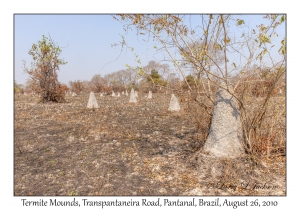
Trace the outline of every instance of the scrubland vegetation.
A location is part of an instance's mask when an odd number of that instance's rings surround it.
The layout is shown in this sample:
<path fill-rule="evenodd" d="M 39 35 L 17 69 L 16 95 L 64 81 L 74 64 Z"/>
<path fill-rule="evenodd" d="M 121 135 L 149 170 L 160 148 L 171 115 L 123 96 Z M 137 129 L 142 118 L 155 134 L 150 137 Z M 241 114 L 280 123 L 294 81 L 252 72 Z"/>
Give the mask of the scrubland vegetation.
<path fill-rule="evenodd" d="M 90 81 L 75 80 L 65 84 L 59 83 L 56 72 L 67 62 L 58 59 L 60 50 L 53 42 L 45 37 L 29 51 L 37 62 L 29 69 L 24 65 L 24 69 L 30 76 L 26 85 L 20 85 L 15 82 L 15 137 L 14 141 L 15 169 L 15 195 L 286 195 L 286 49 L 284 37 L 277 51 L 278 56 L 274 56 L 272 43 L 276 37 L 276 27 L 285 22 L 285 15 L 267 15 L 262 18 L 269 20 L 269 25 L 259 25 L 256 31 L 247 29 L 243 20 L 229 15 L 200 15 L 202 22 L 199 26 L 187 26 L 181 15 L 119 15 L 113 17 L 123 23 L 126 31 L 130 26 L 138 31 L 139 36 L 149 35 L 159 43 L 158 52 L 164 52 L 169 55 L 170 61 L 176 68 L 175 73 L 166 62 L 151 61 L 144 67 L 137 58 L 137 66 L 103 75 L 95 74 Z M 217 157 L 201 151 L 210 132 L 217 89 L 225 90 L 237 103 L 237 107 L 241 122 L 243 153 L 236 158 L 224 157 Z M 132 88 L 138 91 L 137 103 L 129 103 L 129 96 L 112 97 L 111 93 L 129 92 Z M 180 111 L 172 112 L 168 110 L 171 94 L 175 94 L 180 103 Z M 94 92 L 100 109 L 86 109 L 90 91 Z M 123 39 L 118 46 L 124 47 L 134 50 Z M 180 59 L 171 53 L 174 46 L 180 55 Z M 145 97 L 150 89 L 153 93 L 153 98 L 149 99 Z M 240 34 L 232 33 L 232 27 L 239 28 Z M 45 56 L 49 53 L 55 57 Z"/>
<path fill-rule="evenodd" d="M 181 111 L 172 113 L 167 111 L 170 99 L 170 94 L 154 93 L 152 100 L 145 98 L 140 92 L 137 104 L 129 103 L 129 97 L 123 95 L 119 98 L 110 96 L 100 97 L 98 93 L 96 96 L 100 109 L 90 110 L 86 108 L 89 94 L 81 94 L 77 96 L 66 96 L 66 103 L 37 103 L 39 98 L 28 96 L 15 96 L 15 189 L 15 195 L 70 195 L 72 191 L 76 195 L 182 195 L 186 194 L 197 195 L 285 195 L 285 151 L 270 150 L 270 157 L 265 156 L 267 148 L 261 146 L 260 155 L 248 154 L 237 160 L 210 158 L 198 153 L 204 142 L 209 130 L 210 117 L 205 112 L 191 96 L 181 96 Z M 225 188 L 221 189 L 206 185 L 223 181 L 225 185 L 239 185 L 243 182 L 249 182 L 252 188 L 255 183 L 278 186 L 278 189 L 256 190 L 229 189 Z M 280 145 L 285 148 L 285 135 L 270 142 L 273 146 Z M 284 110 L 284 104 L 276 103 L 276 107 Z M 283 116 L 281 122 L 280 126 L 285 127 L 285 121 Z M 274 129 L 274 134 L 282 132 Z M 276 102 L 283 100 L 277 97 Z"/>

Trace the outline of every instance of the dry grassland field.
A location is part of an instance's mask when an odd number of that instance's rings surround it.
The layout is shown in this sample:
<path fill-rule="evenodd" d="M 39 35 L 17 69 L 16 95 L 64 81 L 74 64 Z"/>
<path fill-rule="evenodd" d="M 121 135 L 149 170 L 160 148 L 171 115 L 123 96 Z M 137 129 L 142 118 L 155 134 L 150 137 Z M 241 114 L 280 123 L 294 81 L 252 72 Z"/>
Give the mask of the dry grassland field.
<path fill-rule="evenodd" d="M 90 93 L 83 93 L 73 97 L 69 95 L 66 99 L 67 103 L 38 103 L 38 97 L 15 94 L 14 112 L 14 196 L 52 196 L 56 195 L 101 196 L 128 196 L 151 195 L 155 196 L 198 195 L 210 196 L 217 195 L 286 195 L 286 155 L 254 156 L 246 154 L 239 158 L 231 159 L 223 159 L 210 157 L 200 151 L 205 142 L 210 124 L 210 118 L 205 118 L 196 102 L 187 96 L 178 96 L 181 108 L 179 112 L 168 112 L 171 94 L 153 93 L 153 99 L 145 98 L 146 93 L 139 93 L 138 103 L 129 103 L 129 96 L 113 97 L 107 95 L 101 98 L 99 93 L 95 93 L 100 109 L 86 109 Z M 280 109 L 285 109 L 285 98 L 273 98 Z"/>

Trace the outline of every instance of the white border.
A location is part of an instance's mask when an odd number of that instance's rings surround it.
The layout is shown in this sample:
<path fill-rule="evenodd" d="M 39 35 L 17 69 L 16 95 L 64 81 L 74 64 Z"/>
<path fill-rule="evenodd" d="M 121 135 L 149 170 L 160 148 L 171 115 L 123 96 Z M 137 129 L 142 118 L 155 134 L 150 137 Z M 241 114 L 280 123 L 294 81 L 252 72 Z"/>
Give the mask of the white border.
<path fill-rule="evenodd" d="M 1 165 L 0 194 L 0 206 L 4 209 L 22 209 L 21 202 L 21 197 L 14 197 L 13 192 L 13 86 L 13 14 L 16 13 L 155 13 L 262 13 L 287 13 L 287 46 L 288 58 L 287 85 L 288 89 L 287 98 L 288 99 L 287 116 L 288 133 L 287 138 L 288 169 L 287 184 L 287 197 L 255 197 L 261 200 L 278 200 L 280 207 L 298 207 L 298 197 L 296 193 L 300 187 L 297 178 L 299 174 L 298 160 L 299 156 L 299 139 L 297 134 L 299 110 L 298 102 L 299 92 L 298 88 L 300 72 L 297 60 L 299 56 L 299 17 L 296 4 L 285 1 L 263 0 L 253 0 L 248 2 L 237 0 L 233 1 L 215 0 L 210 2 L 206 1 L 163 1 L 159 0 L 145 1 L 137 0 L 115 1 L 94 1 L 86 0 L 81 2 L 54 0 L 50 1 L 30 0 L 29 1 L 19 0 L 11 1 L 5 0 L 0 3 L 0 15 L 1 37 L 0 42 L 1 74 L 0 78 L 1 96 L 2 102 L 0 103 L 1 117 L 0 123 L 1 133 L 0 161 Z M 232 200 L 243 200 L 245 197 L 228 197 Z M 73 200 L 69 197 L 58 197 L 62 200 Z M 75 197 L 79 200 L 85 197 Z M 95 200 L 103 198 L 93 197 Z M 121 199 L 126 199 L 126 197 L 117 197 Z M 141 200 L 142 196 L 135 199 Z M 34 197 L 37 201 L 40 197 Z M 204 199 L 210 199 L 210 197 L 204 197 Z M 134 198 L 129 196 L 127 199 Z"/>

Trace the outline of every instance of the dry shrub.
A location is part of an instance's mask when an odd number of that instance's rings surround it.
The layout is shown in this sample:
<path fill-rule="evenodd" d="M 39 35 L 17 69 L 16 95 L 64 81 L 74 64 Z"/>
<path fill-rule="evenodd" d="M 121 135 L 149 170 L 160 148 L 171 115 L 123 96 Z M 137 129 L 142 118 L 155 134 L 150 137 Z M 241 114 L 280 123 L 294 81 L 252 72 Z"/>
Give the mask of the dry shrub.
<path fill-rule="evenodd" d="M 263 155 L 285 155 L 286 127 L 285 118 L 286 120 L 285 111 L 286 108 L 285 103 L 285 95 L 278 90 L 285 90 L 285 69 L 280 68 L 273 72 L 263 73 L 258 73 L 245 76 L 241 78 L 238 85 L 235 90 L 235 92 L 241 100 L 241 111 L 244 133 L 246 138 L 245 146 L 247 151 L 252 154 Z"/>
<path fill-rule="evenodd" d="M 79 80 L 74 80 L 76 81 L 70 81 L 69 84 L 71 88 L 71 91 L 76 93 L 77 95 L 84 90 L 84 84 L 83 82 Z"/>
<path fill-rule="evenodd" d="M 62 84 L 58 84 L 55 89 L 49 90 L 38 90 L 37 92 L 40 96 L 39 102 L 45 103 L 46 102 L 54 102 L 61 103 L 65 102 L 65 95 L 68 88 L 67 86 Z"/>
<path fill-rule="evenodd" d="M 180 101 L 186 103 L 186 107 L 185 109 L 191 117 L 191 121 L 195 126 L 197 131 L 200 135 L 201 140 L 203 141 L 207 138 L 209 131 L 212 115 L 212 110 L 213 106 L 211 102 L 209 101 L 207 97 L 199 95 L 196 91 L 194 91 L 189 94 L 185 93 L 182 93 L 179 97 Z"/>

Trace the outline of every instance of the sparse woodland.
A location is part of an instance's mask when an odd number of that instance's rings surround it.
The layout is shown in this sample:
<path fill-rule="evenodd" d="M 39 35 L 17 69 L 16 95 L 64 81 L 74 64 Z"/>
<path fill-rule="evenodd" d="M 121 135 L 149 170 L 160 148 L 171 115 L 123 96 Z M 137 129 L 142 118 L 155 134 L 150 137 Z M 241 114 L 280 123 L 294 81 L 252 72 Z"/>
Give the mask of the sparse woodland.
<path fill-rule="evenodd" d="M 113 15 L 114 19 L 123 23 L 124 30 L 136 30 L 139 37 L 150 37 L 156 41 L 158 52 L 164 53 L 169 57 L 163 62 L 151 61 L 144 67 L 136 54 L 137 65 L 105 75 L 95 74 L 90 81 L 80 80 L 71 81 L 67 84 L 61 84 L 57 75 L 60 66 L 68 63 L 59 58 L 62 49 L 50 38 L 43 36 L 41 41 L 33 45 L 29 52 L 33 59 L 30 69 L 24 61 L 24 70 L 30 76 L 26 85 L 14 84 L 15 101 L 14 138 L 14 188 L 15 195 L 193 195 L 286 195 L 286 43 L 284 37 L 280 42 L 280 46 L 273 47 L 277 37 L 276 28 L 285 22 L 285 15 L 266 15 L 261 18 L 268 21 L 268 25 L 262 24 L 250 31 L 243 19 L 238 19 L 236 15 L 199 15 L 198 23 L 184 21 L 185 15 L 126 15 Z M 218 157 L 212 151 L 224 150 L 222 143 L 208 143 L 206 140 L 213 136 L 214 110 L 218 104 L 217 99 L 233 106 L 240 126 L 240 139 L 242 151 L 226 150 Z M 180 111 L 168 111 L 172 93 L 176 96 L 180 105 Z M 99 108 L 87 108 L 90 92 L 94 93 Z M 118 45 L 121 50 L 128 48 L 134 53 L 133 46 L 129 46 L 124 36 Z M 128 94 L 133 89 L 138 92 L 137 103 L 130 103 Z M 150 90 L 153 94 L 151 99 L 146 96 Z M 222 91 L 228 98 L 220 99 Z M 171 65 L 177 70 L 170 70 Z"/>

